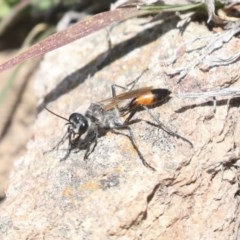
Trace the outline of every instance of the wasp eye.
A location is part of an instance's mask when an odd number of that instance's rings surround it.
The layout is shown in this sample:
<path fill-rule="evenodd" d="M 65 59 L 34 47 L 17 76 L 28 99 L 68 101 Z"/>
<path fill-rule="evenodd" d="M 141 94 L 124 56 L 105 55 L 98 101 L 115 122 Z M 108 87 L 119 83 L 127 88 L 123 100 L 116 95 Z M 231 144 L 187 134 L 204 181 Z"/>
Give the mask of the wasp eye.
<path fill-rule="evenodd" d="M 88 127 L 88 122 L 86 118 L 86 117 L 79 113 L 74 113 L 70 115 L 69 120 L 69 126 L 68 131 L 72 133 L 81 135 L 85 133 L 87 131 Z"/>

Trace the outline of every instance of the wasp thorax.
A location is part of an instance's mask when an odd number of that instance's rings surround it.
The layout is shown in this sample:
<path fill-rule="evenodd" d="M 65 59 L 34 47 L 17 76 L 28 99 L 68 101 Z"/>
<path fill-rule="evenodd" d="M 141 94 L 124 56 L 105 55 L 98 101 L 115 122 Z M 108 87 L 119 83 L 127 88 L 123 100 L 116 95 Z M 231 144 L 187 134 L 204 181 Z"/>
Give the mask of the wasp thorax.
<path fill-rule="evenodd" d="M 68 132 L 76 134 L 80 134 L 80 135 L 84 134 L 87 130 L 89 125 L 87 119 L 82 114 L 78 113 L 74 113 L 70 115 L 69 119 L 69 123 Z"/>

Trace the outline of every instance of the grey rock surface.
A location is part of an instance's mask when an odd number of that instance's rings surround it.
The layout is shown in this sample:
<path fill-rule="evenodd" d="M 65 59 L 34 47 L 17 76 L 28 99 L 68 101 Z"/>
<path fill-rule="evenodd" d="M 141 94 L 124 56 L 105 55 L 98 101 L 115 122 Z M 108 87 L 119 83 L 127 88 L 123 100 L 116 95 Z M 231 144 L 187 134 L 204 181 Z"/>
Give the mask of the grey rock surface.
<path fill-rule="evenodd" d="M 179 92 L 198 92 L 239 85 L 240 66 L 239 61 L 227 66 L 213 67 L 205 71 L 198 65 L 189 70 L 185 78 L 179 83 L 179 74 L 169 75 L 179 69 L 189 65 L 200 58 L 202 52 L 196 49 L 210 42 L 214 35 L 205 26 L 198 23 L 189 23 L 182 36 L 175 27 L 177 22 L 150 22 L 151 18 L 127 20 L 107 30 L 103 30 L 46 55 L 35 77 L 37 94 L 39 99 L 39 112 L 28 145 L 28 152 L 16 164 L 6 199 L 0 206 L 0 239 L 182 239 L 237 239 L 239 220 L 239 211 L 238 196 L 234 196 L 238 189 L 238 169 L 232 159 L 238 158 L 238 136 L 233 133 L 239 131 L 239 110 L 234 98 L 228 106 L 226 98 L 220 99 L 214 112 L 213 99 L 182 99 L 177 96 Z M 140 76 L 136 87 L 150 86 L 169 89 L 174 93 L 171 99 L 164 104 L 151 109 L 153 113 L 172 130 L 185 137 L 195 144 L 193 148 L 187 143 L 145 122 L 136 123 L 131 126 L 139 148 L 148 163 L 156 169 L 155 173 L 144 166 L 128 138 L 110 133 L 98 139 L 98 143 L 94 151 L 87 160 L 83 161 L 84 151 L 72 152 L 66 161 L 59 161 L 65 153 L 66 144 L 62 145 L 59 150 L 48 151 L 58 143 L 67 129 L 63 120 L 52 115 L 42 108 L 46 104 L 53 111 L 65 117 L 76 111 L 84 113 L 90 104 L 111 96 L 111 85 L 116 84 L 125 86 Z M 240 45 L 239 39 L 234 38 L 220 49 L 212 53 L 212 57 L 219 57 L 234 54 Z M 152 121 L 146 111 L 140 111 L 136 117 Z M 199 41 L 191 41 L 198 36 L 204 37 Z M 109 49 L 109 35 L 112 45 Z"/>

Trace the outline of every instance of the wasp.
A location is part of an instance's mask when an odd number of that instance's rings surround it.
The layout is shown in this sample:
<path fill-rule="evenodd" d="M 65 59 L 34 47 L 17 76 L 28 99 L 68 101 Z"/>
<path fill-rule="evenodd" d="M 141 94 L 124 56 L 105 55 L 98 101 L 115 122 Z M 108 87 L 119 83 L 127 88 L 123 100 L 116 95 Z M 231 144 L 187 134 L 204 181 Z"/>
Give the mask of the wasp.
<path fill-rule="evenodd" d="M 73 149 L 79 149 L 77 150 L 86 149 L 84 159 L 87 159 L 94 150 L 97 144 L 97 139 L 105 134 L 109 131 L 116 134 L 121 134 L 127 136 L 130 140 L 133 146 L 137 152 L 144 165 L 152 170 L 156 170 L 147 163 L 139 150 L 136 143 L 134 135 L 130 126 L 137 121 L 145 121 L 141 119 L 133 119 L 133 117 L 138 111 L 145 110 L 148 112 L 155 123 L 153 125 L 162 129 L 171 135 L 181 139 L 193 146 L 191 142 L 185 138 L 174 132 L 167 127 L 148 110 L 155 105 L 163 104 L 170 96 L 171 92 L 167 89 L 161 88 L 154 89 L 151 87 L 145 87 L 129 91 L 116 95 L 115 87 L 112 85 L 112 97 L 90 105 L 85 114 L 78 113 L 76 112 L 71 114 L 68 119 L 57 114 L 45 107 L 45 109 L 56 116 L 65 120 L 68 127 L 64 136 L 54 149 L 57 148 L 68 139 L 68 148 L 66 154 L 61 160 L 66 160 Z M 122 130 L 127 130 L 129 134 L 125 134 Z M 126 101 L 128 103 L 121 104 Z"/>

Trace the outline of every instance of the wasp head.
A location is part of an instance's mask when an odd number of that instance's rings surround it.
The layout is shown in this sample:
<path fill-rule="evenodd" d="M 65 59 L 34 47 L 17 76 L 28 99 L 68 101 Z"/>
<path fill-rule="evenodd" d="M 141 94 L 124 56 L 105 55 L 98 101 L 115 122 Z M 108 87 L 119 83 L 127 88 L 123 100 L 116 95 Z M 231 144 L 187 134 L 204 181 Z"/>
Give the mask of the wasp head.
<path fill-rule="evenodd" d="M 89 126 L 86 117 L 79 113 L 72 113 L 69 118 L 69 122 L 66 124 L 70 125 L 68 127 L 68 132 L 71 134 L 76 135 L 80 135 L 80 136 L 85 133 L 88 129 Z"/>

